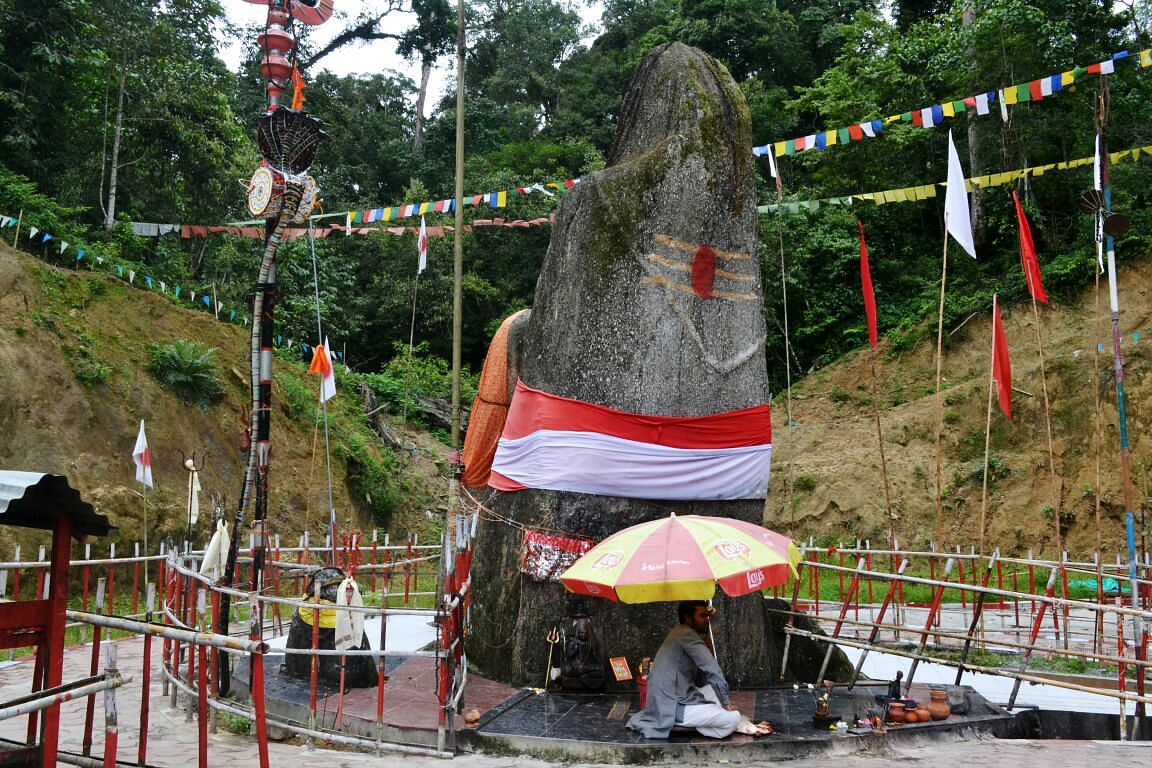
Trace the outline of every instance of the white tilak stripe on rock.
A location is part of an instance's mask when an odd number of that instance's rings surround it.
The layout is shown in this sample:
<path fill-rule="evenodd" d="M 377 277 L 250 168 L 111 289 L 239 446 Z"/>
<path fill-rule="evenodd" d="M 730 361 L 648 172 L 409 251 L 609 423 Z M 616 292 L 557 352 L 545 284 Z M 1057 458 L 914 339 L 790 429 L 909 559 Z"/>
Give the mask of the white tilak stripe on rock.
<path fill-rule="evenodd" d="M 520 439 L 500 439 L 492 468 L 494 472 L 526 487 L 632 498 L 680 500 L 760 499 L 766 496 L 772 445 L 714 449 L 675 448 L 628 440 L 596 433 L 548 430 L 535 432 Z M 499 488 L 499 482 L 494 479 L 493 486 Z"/>

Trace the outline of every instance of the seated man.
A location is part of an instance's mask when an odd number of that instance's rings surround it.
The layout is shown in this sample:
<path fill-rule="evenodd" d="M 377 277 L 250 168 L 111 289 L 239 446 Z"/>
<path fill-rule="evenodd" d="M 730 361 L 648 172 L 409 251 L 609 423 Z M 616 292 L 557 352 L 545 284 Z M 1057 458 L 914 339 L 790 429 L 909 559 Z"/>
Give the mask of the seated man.
<path fill-rule="evenodd" d="M 741 714 L 728 702 L 729 689 L 722 671 L 704 640 L 709 628 L 709 609 L 704 601 L 684 601 L 679 604 L 678 613 L 681 624 L 670 631 L 655 657 L 648 677 L 646 707 L 629 719 L 628 728 L 641 732 L 646 738 L 667 738 L 674 725 L 694 728 L 703 735 L 714 738 L 723 738 L 731 734 L 741 722 Z"/>

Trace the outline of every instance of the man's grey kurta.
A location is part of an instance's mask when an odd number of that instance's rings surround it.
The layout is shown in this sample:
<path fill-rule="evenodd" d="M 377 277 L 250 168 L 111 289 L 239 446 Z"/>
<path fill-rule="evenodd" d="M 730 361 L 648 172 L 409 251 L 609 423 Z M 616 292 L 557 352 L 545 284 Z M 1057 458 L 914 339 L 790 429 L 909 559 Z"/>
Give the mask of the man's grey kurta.
<path fill-rule="evenodd" d="M 639 731 L 647 738 L 667 738 L 672 728 L 683 719 L 684 706 L 710 703 L 699 690 L 699 686 L 711 685 L 722 706 L 729 704 L 729 688 L 720 667 L 699 633 L 685 624 L 681 624 L 670 631 L 655 657 L 648 677 L 646 707 L 628 720 L 628 728 Z"/>

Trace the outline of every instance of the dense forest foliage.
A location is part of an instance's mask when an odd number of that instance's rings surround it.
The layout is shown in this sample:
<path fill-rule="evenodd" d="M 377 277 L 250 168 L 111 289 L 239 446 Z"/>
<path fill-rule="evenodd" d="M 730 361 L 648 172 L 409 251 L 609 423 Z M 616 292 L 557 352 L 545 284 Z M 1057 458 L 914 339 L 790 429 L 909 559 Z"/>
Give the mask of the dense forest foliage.
<path fill-rule="evenodd" d="M 473 0 L 467 6 L 465 195 L 580 177 L 602 167 L 631 71 L 651 47 L 674 39 L 702 48 L 726 64 L 748 99 L 757 145 L 885 118 L 1085 66 L 1127 49 L 1111 76 L 1084 75 L 1053 96 L 979 117 L 970 110 L 932 128 L 894 120 L 877 137 L 779 158 L 783 201 L 804 201 L 940 182 L 946 175 L 947 130 L 952 128 L 970 177 L 1091 156 L 1105 78 L 1108 147 L 1117 150 L 1152 144 L 1152 71 L 1141 68 L 1138 51 L 1148 45 L 1148 5 L 1067 0 L 605 0 L 599 34 L 590 39 L 576 8 L 562 0 Z M 0 0 L 0 211 L 53 232 L 170 283 L 214 289 L 231 307 L 249 306 L 260 244 L 224 235 L 189 239 L 134 236 L 129 221 L 216 224 L 247 218 L 244 184 L 258 163 L 253 127 L 266 98 L 254 63 L 256 30 L 229 27 L 220 0 Z M 867 340 L 860 300 L 855 218 L 861 217 L 868 232 L 882 331 L 897 349 L 919 337 L 935 314 L 942 235 L 943 197 L 903 204 L 832 206 L 762 215 L 760 232 L 771 379 L 784 382 L 785 294 L 794 377 Z M 452 197 L 456 114 L 454 93 L 422 94 L 422 84 L 388 70 L 354 78 L 327 73 L 315 33 L 299 29 L 308 110 L 325 121 L 330 138 L 313 168 L 328 213 Z M 409 337 L 416 248 L 413 236 L 374 235 L 291 241 L 280 250 L 282 302 L 277 321 L 285 336 L 315 341 L 314 249 L 324 330 L 356 369 L 379 372 Z M 464 358 L 476 367 L 499 320 L 530 303 L 551 230 L 546 227 L 475 230 L 464 241 Z M 1046 287 L 1058 298 L 1091 282 L 1095 261 L 1091 218 L 1078 209 L 1080 194 L 1092 184 L 1088 168 L 1017 181 L 1035 229 Z M 978 260 L 955 259 L 949 277 L 948 316 L 957 319 L 990 306 L 993 290 L 1010 300 L 1024 296 L 1009 185 L 976 194 Z M 344 20 L 351 39 L 390 38 L 400 54 L 427 67 L 454 57 L 455 7 L 444 0 L 378 0 Z M 418 293 L 415 336 L 436 356 L 448 356 L 451 324 L 451 239 L 434 239 Z M 1121 260 L 1146 249 L 1152 227 L 1152 171 L 1145 160 L 1114 167 L 1114 206 L 1134 220 L 1118 247 Z M 508 208 L 469 207 L 465 218 L 537 218 L 554 211 L 560 192 L 510 196 Z M 216 45 L 228 36 L 249 42 L 249 61 L 240 75 L 227 71 Z M 763 157 L 758 162 L 761 204 L 777 202 L 776 184 Z M 402 33 L 382 32 L 395 8 L 415 11 L 416 24 Z M 429 225 L 451 224 L 450 215 L 431 214 Z"/>

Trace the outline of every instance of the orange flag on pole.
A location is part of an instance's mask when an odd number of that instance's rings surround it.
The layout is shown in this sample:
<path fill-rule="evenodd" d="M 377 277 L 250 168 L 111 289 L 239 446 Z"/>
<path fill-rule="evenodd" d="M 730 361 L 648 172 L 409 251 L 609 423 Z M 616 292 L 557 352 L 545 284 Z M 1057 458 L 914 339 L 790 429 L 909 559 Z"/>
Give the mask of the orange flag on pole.
<path fill-rule="evenodd" d="M 321 375 L 320 403 L 325 402 L 335 396 L 336 390 L 334 372 L 327 350 L 328 341 L 325 337 L 325 343 L 316 346 L 309 369 L 309 373 Z"/>
<path fill-rule="evenodd" d="M 1011 367 L 1005 331 L 1002 322 L 996 295 L 994 295 L 993 310 L 993 354 L 992 376 L 996 383 L 998 402 L 1000 408 L 1008 419 L 1011 420 Z"/>
<path fill-rule="evenodd" d="M 1030 227 L 1022 207 L 1017 190 L 1013 190 L 1013 196 L 1018 222 L 1019 240 L 1022 265 L 1029 293 L 1036 301 L 1047 304 L 1048 300 L 1041 280 L 1041 276 Z"/>

